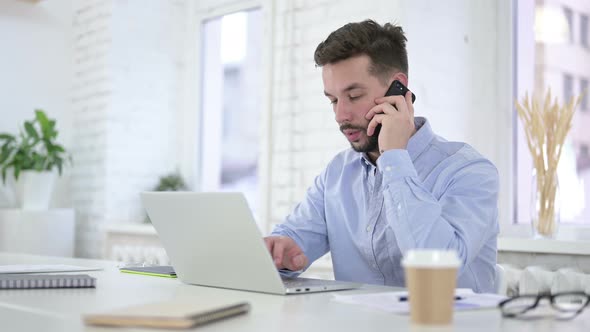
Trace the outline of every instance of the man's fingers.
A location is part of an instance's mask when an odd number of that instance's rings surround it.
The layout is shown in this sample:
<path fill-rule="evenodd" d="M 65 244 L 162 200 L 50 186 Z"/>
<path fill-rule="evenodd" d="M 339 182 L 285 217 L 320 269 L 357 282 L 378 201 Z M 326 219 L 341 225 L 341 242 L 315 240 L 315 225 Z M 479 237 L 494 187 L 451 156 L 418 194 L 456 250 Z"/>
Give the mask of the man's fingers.
<path fill-rule="evenodd" d="M 377 104 L 380 104 L 387 103 L 391 105 L 397 105 L 404 102 L 405 96 L 400 95 L 397 95 L 393 96 L 388 96 L 376 98 L 374 102 Z"/>
<path fill-rule="evenodd" d="M 375 115 L 380 114 L 391 114 L 397 110 L 389 103 L 384 102 L 375 106 L 369 110 L 365 116 L 366 119 L 370 119 L 374 117 Z"/>
<path fill-rule="evenodd" d="M 287 256 L 284 263 L 285 268 L 286 268 L 292 271 L 298 271 L 304 269 L 307 265 L 308 261 L 306 257 L 303 253 L 299 253 L 294 255 L 287 254 Z"/>
<path fill-rule="evenodd" d="M 300 270 L 306 267 L 308 263 L 308 259 L 298 246 L 296 245 L 294 241 L 287 237 L 277 236 L 271 236 L 264 239 L 267 248 L 271 254 L 274 263 L 277 269 L 288 269 L 294 271 Z"/>
<path fill-rule="evenodd" d="M 274 239 L 269 237 L 265 237 L 267 238 L 264 238 L 265 246 L 266 244 L 267 249 L 272 256 L 273 249 L 272 251 L 274 240 Z"/>
<path fill-rule="evenodd" d="M 378 114 L 374 116 L 370 122 L 367 128 L 367 134 L 368 136 L 372 136 L 377 125 L 381 124 L 384 116 L 383 114 Z"/>
<path fill-rule="evenodd" d="M 305 255 L 304 254 L 301 254 L 294 256 L 292 259 L 293 270 L 297 271 L 302 269 L 306 267 L 308 263 L 308 261 Z"/>
<path fill-rule="evenodd" d="M 275 264 L 278 269 L 282 269 L 284 267 L 283 260 L 284 248 L 284 244 L 283 242 L 276 239 L 274 242 L 272 249 L 272 254 L 273 260 Z"/>
<path fill-rule="evenodd" d="M 414 113 L 414 111 L 412 101 L 412 92 L 410 91 L 408 91 L 405 96 L 406 102 L 407 107 L 412 119 L 413 119 Z"/>

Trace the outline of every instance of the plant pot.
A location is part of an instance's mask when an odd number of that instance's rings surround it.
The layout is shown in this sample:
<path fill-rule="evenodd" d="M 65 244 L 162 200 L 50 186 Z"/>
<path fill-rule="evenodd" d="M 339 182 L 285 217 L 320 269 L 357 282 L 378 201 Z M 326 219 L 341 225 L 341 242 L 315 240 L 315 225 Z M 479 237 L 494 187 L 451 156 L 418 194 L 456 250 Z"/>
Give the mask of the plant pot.
<path fill-rule="evenodd" d="M 57 174 L 53 171 L 35 172 L 37 171 L 24 171 L 20 173 L 18 180 L 15 183 L 15 190 L 17 207 L 19 207 L 24 210 L 48 210 Z"/>

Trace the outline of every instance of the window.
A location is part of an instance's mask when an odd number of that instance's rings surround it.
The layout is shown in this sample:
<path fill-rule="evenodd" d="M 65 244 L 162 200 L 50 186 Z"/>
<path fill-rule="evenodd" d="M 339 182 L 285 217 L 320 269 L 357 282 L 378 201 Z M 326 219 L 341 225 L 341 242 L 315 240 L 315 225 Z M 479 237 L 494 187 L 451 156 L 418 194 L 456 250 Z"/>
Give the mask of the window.
<path fill-rule="evenodd" d="M 586 144 L 582 144 L 580 147 L 580 157 L 587 158 L 589 157 L 589 146 Z"/>
<path fill-rule="evenodd" d="M 573 95 L 573 80 L 572 76 L 564 72 L 563 77 L 563 101 L 569 101 Z"/>
<path fill-rule="evenodd" d="M 580 14 L 580 44 L 586 48 L 589 48 L 588 33 L 588 16 L 584 14 Z"/>
<path fill-rule="evenodd" d="M 565 17 L 567 21 L 568 28 L 569 34 L 569 42 L 572 43 L 574 42 L 573 29 L 573 13 L 572 9 L 569 8 L 564 6 L 563 9 Z M 537 0 L 537 4 L 542 2 Z"/>
<path fill-rule="evenodd" d="M 261 9 L 239 12 L 205 21 L 202 26 L 201 71 L 200 147 L 199 151 L 201 191 L 238 191 L 244 193 L 252 210 L 257 217 L 259 198 L 258 160 L 260 149 L 260 113 L 262 102 L 262 20 Z"/>
<path fill-rule="evenodd" d="M 587 111 L 588 109 L 588 101 L 589 97 L 588 94 L 590 93 L 589 88 L 589 84 L 588 79 L 581 79 L 580 84 L 580 94 L 584 94 L 584 96 L 581 102 L 580 106 L 580 110 L 583 111 Z"/>
<path fill-rule="evenodd" d="M 590 12 L 590 1 L 578 0 L 559 0 L 548 3 L 542 0 L 516 1 L 517 5 L 515 31 L 518 40 L 515 51 L 516 81 L 515 98 L 521 101 L 526 93 L 543 93 L 547 88 L 551 88 L 552 93 L 561 102 L 575 96 L 588 87 L 588 79 L 581 79 L 578 87 L 576 83 L 578 78 L 590 77 L 590 54 L 582 44 L 587 41 L 587 15 L 580 16 L 580 24 L 586 26 L 586 31 L 581 38 L 581 44 L 573 44 L 573 25 L 574 12 L 570 7 L 562 7 L 566 2 L 581 12 Z M 590 112 L 582 112 L 588 107 L 586 98 L 577 109 L 572 122 L 572 127 L 564 144 L 558 168 L 558 172 L 561 201 L 561 224 L 581 224 L 590 225 L 590 159 L 588 150 L 590 146 L 590 133 L 587 129 L 590 125 Z M 521 122 L 518 116 L 513 116 L 516 122 L 515 187 L 515 217 L 517 223 L 530 223 L 530 211 L 532 168 L 532 163 Z"/>

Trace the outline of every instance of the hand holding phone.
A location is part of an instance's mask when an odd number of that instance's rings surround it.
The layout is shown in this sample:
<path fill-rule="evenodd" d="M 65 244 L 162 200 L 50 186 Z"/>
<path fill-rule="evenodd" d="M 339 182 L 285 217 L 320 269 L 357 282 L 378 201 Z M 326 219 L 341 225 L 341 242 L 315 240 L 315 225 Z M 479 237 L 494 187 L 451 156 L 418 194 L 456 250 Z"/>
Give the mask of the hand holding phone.
<path fill-rule="evenodd" d="M 388 89 L 385 95 L 385 96 L 389 96 L 400 95 L 405 96 L 406 94 L 409 90 L 405 85 L 398 80 L 394 80 Z M 416 98 L 415 94 L 412 91 L 412 103 L 414 103 Z"/>
<path fill-rule="evenodd" d="M 405 96 L 406 94 L 409 90 L 405 85 L 398 80 L 394 80 L 390 86 L 385 94 L 385 97 L 398 95 Z M 381 125 L 378 125 L 375 130 L 375 135 L 379 135 L 381 129 Z M 414 103 L 416 98 L 415 94 L 412 91 L 412 103 Z"/>
<path fill-rule="evenodd" d="M 378 147 L 380 153 L 392 149 L 405 149 L 408 141 L 415 129 L 413 117 L 413 112 L 386 112 L 386 109 L 392 107 L 396 110 L 398 109 L 393 105 L 387 106 L 379 103 L 387 102 L 385 98 L 378 98 L 376 101 L 377 105 L 367 113 L 366 118 L 371 121 L 367 129 L 367 133 L 378 139 Z M 400 95 L 405 97 L 409 89 L 402 83 L 398 80 L 394 80 L 386 92 L 385 97 Z M 388 132 L 381 134 L 382 127 L 381 123 L 385 117 L 389 118 Z M 416 98 L 415 93 L 411 93 L 412 97 L 412 104 Z M 411 106 L 407 106 L 411 109 Z"/>

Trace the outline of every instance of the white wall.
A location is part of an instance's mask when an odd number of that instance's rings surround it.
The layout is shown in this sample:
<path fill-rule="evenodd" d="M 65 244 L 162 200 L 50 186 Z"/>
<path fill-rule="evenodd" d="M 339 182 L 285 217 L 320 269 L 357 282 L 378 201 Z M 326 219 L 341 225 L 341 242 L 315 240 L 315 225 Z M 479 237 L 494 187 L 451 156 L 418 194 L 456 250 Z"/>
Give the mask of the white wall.
<path fill-rule="evenodd" d="M 502 178 L 502 220 L 507 218 L 509 210 L 509 146 L 511 142 L 509 117 L 511 106 L 510 61 L 505 58 L 510 56 L 510 29 L 498 26 L 500 21 L 497 12 L 509 8 L 499 8 L 495 1 L 452 0 L 454 1 L 373 1 L 371 6 L 359 1 L 317 1 L 278 2 L 276 13 L 273 82 L 274 89 L 272 114 L 273 118 L 271 201 L 271 223 L 281 222 L 285 216 L 301 198 L 313 179 L 333 156 L 348 145 L 337 129 L 330 107 L 322 93 L 321 70 L 314 67 L 313 52 L 318 43 L 326 38 L 331 31 L 349 22 L 372 18 L 381 23 L 394 21 L 402 25 L 408 38 L 409 67 L 409 87 L 417 94 L 416 115 L 429 117 L 435 131 L 448 139 L 468 142 L 499 166 Z M 497 35 L 504 29 L 506 36 Z"/>
<path fill-rule="evenodd" d="M 74 206 L 77 210 L 77 232 L 76 255 L 88 257 L 98 257 L 102 254 L 103 226 L 109 224 L 142 222 L 146 217 L 139 198 L 139 192 L 153 189 L 160 177 L 175 170 L 178 165 L 176 122 L 181 107 L 182 95 L 183 48 L 185 27 L 185 1 L 109 1 L 100 1 L 86 1 L 77 3 L 74 19 L 74 55 L 73 104 L 74 134 L 73 150 L 76 160 L 71 187 Z"/>
<path fill-rule="evenodd" d="M 44 109 L 49 116 L 56 119 L 59 132 L 58 140 L 68 148 L 71 144 L 70 91 L 71 83 L 71 44 L 72 0 L 61 0 L 34 2 L 10 0 L 0 1 L 0 132 L 16 133 L 18 128 L 26 120 L 34 118 L 34 109 L 39 108 Z M 68 185 L 67 175 L 58 182 L 53 206 L 68 206 L 70 201 L 67 189 Z M 0 194 L 0 206 L 10 206 L 10 198 L 2 195 L 3 190 Z"/>
<path fill-rule="evenodd" d="M 34 4 L 18 1 L 0 2 L 0 40 L 12 48 L 2 47 L 0 84 L 9 97 L 0 99 L 0 130 L 7 130 L 26 117 L 22 114 L 36 105 L 31 95 L 63 113 L 53 115 L 64 125 L 76 162 L 71 179 L 72 205 L 78 210 L 77 255 L 100 256 L 101 226 L 106 223 L 138 222 L 142 215 L 137 193 L 150 187 L 162 173 L 178 164 L 191 184 L 198 186 L 196 151 L 199 125 L 200 20 L 262 5 L 265 36 L 266 115 L 263 121 L 261 171 L 266 204 L 262 218 L 269 224 L 281 222 L 303 195 L 313 179 L 336 153 L 349 146 L 338 130 L 329 104 L 322 93 L 321 70 L 314 67 L 313 50 L 330 32 L 348 22 L 372 18 L 381 23 L 396 21 L 403 26 L 409 39 L 410 87 L 417 95 L 416 114 L 429 117 L 435 131 L 449 139 L 467 141 L 498 164 L 503 179 L 501 220 L 509 220 L 511 119 L 510 26 L 509 2 L 456 0 L 442 2 L 430 1 L 374 0 L 369 3 L 352 0 L 254 0 L 162 1 L 158 2 L 101 0 L 70 3 L 53 0 Z M 42 53 L 36 53 L 37 45 L 46 45 Z M 46 18 L 57 16 L 59 24 Z M 65 59 L 74 58 L 72 67 Z M 67 80 L 71 72 L 73 77 L 71 84 Z M 33 57 L 38 60 L 21 61 Z"/>

